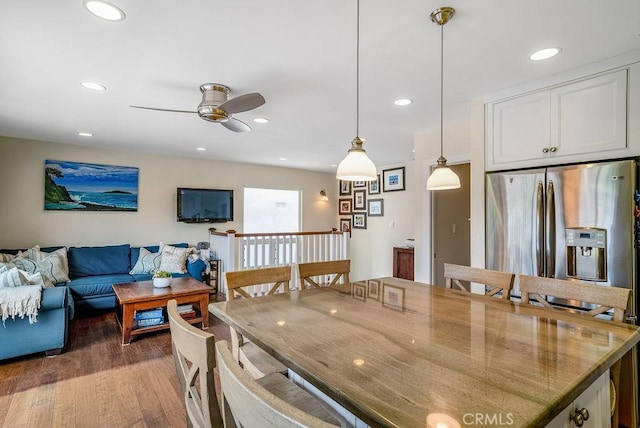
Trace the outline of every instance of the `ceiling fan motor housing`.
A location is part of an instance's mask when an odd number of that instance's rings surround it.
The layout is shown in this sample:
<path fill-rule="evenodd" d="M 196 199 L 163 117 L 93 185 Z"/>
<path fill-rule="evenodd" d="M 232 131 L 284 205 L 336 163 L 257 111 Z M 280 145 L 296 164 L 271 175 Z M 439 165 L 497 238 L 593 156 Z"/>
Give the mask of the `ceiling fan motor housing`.
<path fill-rule="evenodd" d="M 217 108 L 222 104 L 227 101 L 230 91 L 228 87 L 226 86 L 214 83 L 205 83 L 200 86 L 200 90 L 202 93 L 202 100 L 197 109 L 199 115 L 202 119 L 213 122 L 225 122 L 229 120 L 229 114 L 224 110 Z"/>

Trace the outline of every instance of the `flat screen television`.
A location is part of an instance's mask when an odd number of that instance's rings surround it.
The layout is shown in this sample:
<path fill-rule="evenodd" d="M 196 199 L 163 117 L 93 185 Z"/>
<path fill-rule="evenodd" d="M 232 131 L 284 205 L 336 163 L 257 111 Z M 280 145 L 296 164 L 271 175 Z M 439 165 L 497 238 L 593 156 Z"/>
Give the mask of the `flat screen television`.
<path fill-rule="evenodd" d="M 233 190 L 211 189 L 177 188 L 177 219 L 179 222 L 196 223 L 219 223 L 233 221 Z"/>

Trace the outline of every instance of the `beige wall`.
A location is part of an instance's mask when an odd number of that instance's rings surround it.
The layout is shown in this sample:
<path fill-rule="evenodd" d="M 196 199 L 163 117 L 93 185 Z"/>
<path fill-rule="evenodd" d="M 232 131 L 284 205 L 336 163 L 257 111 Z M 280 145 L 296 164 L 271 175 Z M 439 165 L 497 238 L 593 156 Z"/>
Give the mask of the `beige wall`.
<path fill-rule="evenodd" d="M 415 180 L 414 161 L 404 164 L 378 166 L 378 173 L 382 176 L 382 170 L 405 166 L 405 191 L 383 192 L 381 183 L 381 194 L 371 196 L 367 194 L 367 198 L 380 198 L 384 200 L 384 217 L 367 217 L 367 230 L 357 229 L 352 230 L 351 249 L 352 267 L 350 279 L 358 280 L 392 275 L 393 246 L 405 246 L 405 239 L 415 237 L 416 212 L 414 208 L 417 201 L 415 196 L 418 185 Z"/>
<path fill-rule="evenodd" d="M 212 226 L 220 230 L 235 229 L 242 232 L 243 186 L 255 187 L 302 190 L 303 231 L 327 230 L 338 226 L 337 213 L 337 182 L 333 174 L 284 168 L 263 166 L 98 149 L 81 146 L 0 137 L 0 248 L 25 247 L 37 244 L 74 246 L 130 243 L 134 245 L 150 245 L 160 242 L 187 242 L 191 244 L 209 240 L 208 228 Z M 46 159 L 139 167 L 139 207 L 136 213 L 112 212 L 75 212 L 43 211 L 44 163 Z M 235 222 L 215 224 L 185 224 L 176 221 L 176 187 L 224 188 L 234 190 Z M 318 201 L 320 189 L 326 189 L 331 197 L 329 202 Z"/>

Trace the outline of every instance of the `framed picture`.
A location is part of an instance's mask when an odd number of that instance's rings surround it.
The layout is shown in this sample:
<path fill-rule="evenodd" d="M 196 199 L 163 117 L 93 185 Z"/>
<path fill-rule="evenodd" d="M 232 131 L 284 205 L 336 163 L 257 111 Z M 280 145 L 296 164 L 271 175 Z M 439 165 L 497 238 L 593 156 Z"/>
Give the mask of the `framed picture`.
<path fill-rule="evenodd" d="M 382 217 L 384 214 L 384 200 L 382 199 L 370 199 L 368 202 L 368 216 L 378 217 Z"/>
<path fill-rule="evenodd" d="M 120 211 L 133 212 L 138 211 L 138 181 L 139 169 L 134 167 L 105 165 L 63 161 L 45 160 L 44 187 L 44 210 L 76 211 Z"/>
<path fill-rule="evenodd" d="M 359 188 L 366 187 L 366 182 L 364 181 L 354 181 L 353 186 L 355 188 Z"/>
<path fill-rule="evenodd" d="M 361 282 L 355 282 L 351 284 L 351 290 L 352 298 L 353 298 L 357 300 L 365 301 L 366 299 L 367 290 L 367 286 L 365 283 Z"/>
<path fill-rule="evenodd" d="M 366 203 L 366 190 L 362 189 L 364 190 L 354 190 L 353 195 L 353 210 L 356 211 L 358 210 L 362 210 L 366 211 L 367 208 Z"/>
<path fill-rule="evenodd" d="M 377 179 L 369 182 L 369 188 L 368 186 L 369 195 L 376 194 L 380 194 L 380 174 L 377 174 Z"/>
<path fill-rule="evenodd" d="M 400 167 L 392 169 L 383 170 L 383 192 L 400 191 L 405 191 L 405 167 Z"/>
<path fill-rule="evenodd" d="M 349 181 L 340 180 L 340 184 L 339 195 L 351 195 L 351 182 Z"/>
<path fill-rule="evenodd" d="M 349 199 L 339 199 L 339 215 L 350 215 L 352 212 L 352 199 L 348 198 Z"/>
<path fill-rule="evenodd" d="M 380 298 L 380 282 L 377 280 L 369 280 L 367 281 L 368 285 L 368 296 L 370 299 L 379 300 Z"/>
<path fill-rule="evenodd" d="M 353 229 L 366 229 L 367 227 L 366 220 L 367 218 L 366 213 L 353 213 L 352 218 L 353 221 L 352 224 Z"/>
<path fill-rule="evenodd" d="M 351 236 L 351 218 L 341 218 L 340 221 L 340 230 L 344 233 L 349 233 L 349 236 Z"/>
<path fill-rule="evenodd" d="M 382 288 L 382 305 L 389 308 L 400 311 L 404 311 L 404 306 L 405 290 L 403 287 L 399 287 L 383 283 Z"/>

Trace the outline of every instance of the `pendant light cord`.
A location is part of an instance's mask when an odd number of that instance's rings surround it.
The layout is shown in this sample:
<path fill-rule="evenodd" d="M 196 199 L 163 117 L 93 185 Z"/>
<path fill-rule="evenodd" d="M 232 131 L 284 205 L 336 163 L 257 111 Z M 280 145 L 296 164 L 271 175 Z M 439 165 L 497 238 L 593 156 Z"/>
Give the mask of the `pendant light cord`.
<path fill-rule="evenodd" d="M 443 89 L 444 85 L 443 80 L 443 54 L 444 50 L 443 46 L 444 30 L 443 32 L 444 23 L 440 25 L 441 31 L 441 45 L 440 78 L 440 130 L 441 136 L 440 140 L 441 152 L 441 159 L 443 156 Z"/>
<path fill-rule="evenodd" d="M 359 95 L 360 83 L 359 79 L 360 47 L 359 36 L 360 38 L 360 2 L 361 1 L 357 0 L 357 35 L 356 39 L 357 43 L 356 50 L 356 96 L 356 137 L 359 138 Z"/>

